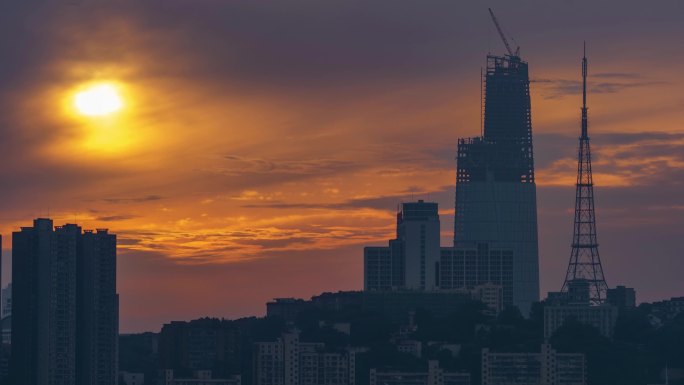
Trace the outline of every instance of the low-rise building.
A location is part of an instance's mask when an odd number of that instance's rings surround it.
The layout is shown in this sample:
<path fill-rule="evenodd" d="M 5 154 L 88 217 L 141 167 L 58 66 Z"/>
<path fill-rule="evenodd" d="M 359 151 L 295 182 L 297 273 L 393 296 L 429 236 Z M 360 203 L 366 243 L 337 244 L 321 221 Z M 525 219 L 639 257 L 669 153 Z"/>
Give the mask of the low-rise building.
<path fill-rule="evenodd" d="M 295 330 L 284 334 L 275 341 L 254 343 L 253 353 L 253 384 L 259 385 L 355 385 L 356 367 L 356 354 L 364 351 L 364 349 L 353 349 L 335 350 L 327 349 L 323 343 L 311 342 L 300 342 L 299 337 L 299 331 Z"/>
<path fill-rule="evenodd" d="M 0 313 L 2 317 L 6 317 L 12 315 L 12 283 L 10 282 L 6 287 L 2 289 L 1 294 L 1 298 Z"/>
<path fill-rule="evenodd" d="M 438 361 L 428 361 L 428 370 L 425 372 L 411 372 L 399 370 L 380 370 L 374 368 L 370 370 L 370 385 L 471 385 L 470 373 L 447 372 L 440 368 Z"/>
<path fill-rule="evenodd" d="M 213 378 L 211 370 L 198 370 L 194 372 L 194 376 L 191 378 L 175 378 L 173 370 L 168 369 L 164 371 L 164 385 L 241 385 L 241 376 L 237 375 L 230 376 L 229 378 L 223 378 L 221 379 Z"/>
<path fill-rule="evenodd" d="M 522 353 L 492 352 L 488 349 L 482 349 L 482 385 L 528 385 L 532 384 L 553 385 L 586 385 L 586 366 L 585 355 L 578 353 L 558 353 L 548 344 L 543 344 L 540 353 Z"/>
<path fill-rule="evenodd" d="M 496 316 L 504 309 L 503 294 L 503 286 L 490 283 L 475 286 L 471 291 L 473 299 L 480 301 L 486 305 L 485 313 L 492 316 Z"/>
<path fill-rule="evenodd" d="M 0 321 L 0 326 L 1 340 L 2 344 L 7 345 L 11 345 L 12 325 L 12 315 L 3 317 Z"/>
<path fill-rule="evenodd" d="M 652 303 L 651 316 L 658 320 L 657 324 L 660 324 L 664 321 L 674 319 L 678 315 L 684 311 L 684 297 L 672 297 L 671 299 Z"/>
<path fill-rule="evenodd" d="M 593 326 L 604 336 L 610 338 L 613 336 L 616 321 L 618 314 L 618 308 L 614 306 L 610 305 L 588 306 L 590 305 L 548 305 L 544 307 L 544 338 L 548 339 L 567 321 L 571 319 L 581 323 Z"/>
<path fill-rule="evenodd" d="M 241 351 L 240 334 L 240 328 L 232 321 L 209 318 L 203 318 L 191 321 L 174 321 L 164 325 L 159 336 L 159 342 L 158 347 L 160 368 L 174 370 L 178 373 L 189 373 L 200 370 L 212 369 L 215 376 L 224 377 L 239 373 L 240 368 L 239 364 Z"/>
<path fill-rule="evenodd" d="M 415 340 L 402 339 L 394 340 L 394 344 L 399 352 L 412 355 L 418 358 L 422 357 L 422 345 L 421 341 Z"/>
<path fill-rule="evenodd" d="M 636 304 L 636 294 L 635 289 L 622 286 L 618 286 L 607 290 L 607 294 L 606 299 L 608 303 L 621 309 L 635 308 Z"/>
<path fill-rule="evenodd" d="M 123 371 L 119 371 L 119 379 L 120 379 L 119 383 L 123 385 L 145 385 L 145 378 L 144 373 L 136 373 Z"/>
<path fill-rule="evenodd" d="M 296 321 L 298 315 L 304 310 L 310 306 L 310 303 L 302 299 L 294 298 L 276 298 L 272 301 L 267 303 L 266 306 L 267 311 L 266 313 L 268 317 L 277 317 L 281 318 L 287 322 L 292 322 Z"/>

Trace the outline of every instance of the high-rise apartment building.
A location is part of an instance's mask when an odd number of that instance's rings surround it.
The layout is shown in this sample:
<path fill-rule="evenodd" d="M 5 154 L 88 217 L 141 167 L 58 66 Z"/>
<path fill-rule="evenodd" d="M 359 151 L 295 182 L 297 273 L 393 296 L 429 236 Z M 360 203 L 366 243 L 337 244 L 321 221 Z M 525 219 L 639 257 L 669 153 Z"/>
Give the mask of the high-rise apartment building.
<path fill-rule="evenodd" d="M 511 54 L 503 57 L 488 55 L 485 79 L 484 118 L 483 136 L 462 139 L 458 141 L 454 242 L 455 247 L 466 244 L 494 243 L 499 247 L 513 250 L 513 282 L 512 301 L 524 315 L 528 314 L 532 303 L 539 300 L 539 287 L 536 188 L 535 184 L 528 65 L 519 56 Z"/>
<path fill-rule="evenodd" d="M 397 240 L 403 241 L 402 247 L 405 255 L 404 262 L 404 285 L 405 289 L 432 290 L 437 289 L 439 280 L 438 276 L 440 255 L 440 224 L 437 203 L 424 202 L 420 200 L 416 202 L 402 203 L 402 209 L 397 216 Z"/>
<path fill-rule="evenodd" d="M 12 274 L 13 287 L 12 346 L 11 375 L 15 383 L 26 385 L 72 385 L 76 384 L 103 385 L 115 384 L 117 377 L 118 301 L 116 291 L 116 237 L 105 230 L 83 233 L 79 225 L 69 224 L 53 228 L 53 220 L 41 218 L 34 221 L 33 227 L 24 227 L 18 232 L 13 233 Z"/>
<path fill-rule="evenodd" d="M 396 238 L 389 241 L 388 247 L 368 247 L 364 249 L 365 282 L 366 290 L 393 290 L 397 289 L 412 290 L 437 290 L 439 285 L 439 263 L 441 255 L 440 242 L 440 224 L 437 203 L 420 201 L 403 203 L 397 214 Z"/>
<path fill-rule="evenodd" d="M 115 385 L 118 374 L 118 341 L 119 299 L 116 293 L 116 236 L 108 233 L 107 229 L 99 229 L 94 232 L 89 230 L 80 235 L 81 243 L 77 259 L 77 359 L 76 363 L 77 385 Z"/>

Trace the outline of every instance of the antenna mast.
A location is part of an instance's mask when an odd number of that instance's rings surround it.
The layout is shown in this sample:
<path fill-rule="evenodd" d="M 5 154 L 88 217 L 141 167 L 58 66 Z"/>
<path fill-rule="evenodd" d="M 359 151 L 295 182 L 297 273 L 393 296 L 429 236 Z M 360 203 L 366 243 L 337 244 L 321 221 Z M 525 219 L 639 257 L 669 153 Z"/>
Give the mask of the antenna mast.
<path fill-rule="evenodd" d="M 596 229 L 590 143 L 588 133 L 588 126 L 586 98 L 587 68 L 586 43 L 582 61 L 583 93 L 581 132 L 579 139 L 578 162 L 578 170 L 576 186 L 576 196 L 573 237 L 571 256 L 565 280 L 561 291 L 568 292 L 573 284 L 587 285 L 589 292 L 589 300 L 592 305 L 601 305 L 606 299 L 607 287 L 599 254 Z"/>

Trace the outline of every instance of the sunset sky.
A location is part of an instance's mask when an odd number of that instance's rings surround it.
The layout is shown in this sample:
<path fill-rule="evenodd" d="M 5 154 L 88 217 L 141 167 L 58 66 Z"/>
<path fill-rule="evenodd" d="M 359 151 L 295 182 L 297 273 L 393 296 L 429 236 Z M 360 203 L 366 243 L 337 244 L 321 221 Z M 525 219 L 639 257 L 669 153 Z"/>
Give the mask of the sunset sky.
<path fill-rule="evenodd" d="M 593 144 L 598 234 L 607 284 L 635 286 L 639 302 L 684 295 L 684 50 L 683 1 L 615 1 L 297 0 L 280 1 L 180 0 L 28 0 L 3 2 L 0 16 L 0 221 L 5 261 L 11 257 L 11 232 L 31 224 L 32 218 L 50 215 L 58 225 L 76 222 L 87 228 L 107 228 L 118 235 L 121 332 L 157 331 L 164 322 L 210 316 L 231 318 L 265 314 L 265 302 L 274 297 L 309 297 L 324 291 L 361 289 L 363 245 L 383 245 L 393 235 L 395 210 L 400 201 L 423 199 L 439 202 L 444 246 L 452 244 L 456 139 L 480 134 L 480 72 L 488 52 L 505 52 L 486 10 L 491 5 L 507 33 L 521 46 L 521 56 L 530 63 L 532 110 L 538 196 L 541 280 L 542 292 L 560 289 L 569 257 L 580 110 L 580 64 L 583 40 L 587 40 L 589 64 L 589 128 Z M 106 83 L 116 88 L 123 102 L 122 109 L 104 116 L 81 115 L 74 106 L 74 95 L 89 85 Z"/>

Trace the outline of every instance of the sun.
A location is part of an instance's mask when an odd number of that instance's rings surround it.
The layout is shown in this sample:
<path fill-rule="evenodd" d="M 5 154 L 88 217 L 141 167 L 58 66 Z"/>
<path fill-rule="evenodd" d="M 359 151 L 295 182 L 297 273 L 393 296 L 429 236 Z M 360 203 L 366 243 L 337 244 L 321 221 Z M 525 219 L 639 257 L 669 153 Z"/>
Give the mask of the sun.
<path fill-rule="evenodd" d="M 97 84 L 77 93 L 74 98 L 74 104 L 79 113 L 88 116 L 101 116 L 110 114 L 119 110 L 123 107 L 123 102 L 116 87 L 110 84 Z"/>

